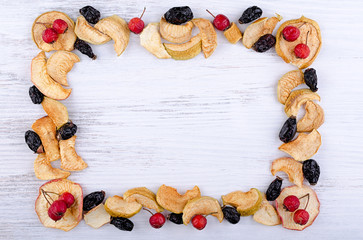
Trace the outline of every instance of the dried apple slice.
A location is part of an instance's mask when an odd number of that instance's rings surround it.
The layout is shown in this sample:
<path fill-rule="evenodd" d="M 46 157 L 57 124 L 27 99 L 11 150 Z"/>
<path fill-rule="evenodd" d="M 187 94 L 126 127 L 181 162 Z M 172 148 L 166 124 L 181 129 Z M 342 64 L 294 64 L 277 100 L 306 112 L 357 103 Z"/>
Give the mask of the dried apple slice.
<path fill-rule="evenodd" d="M 84 217 L 85 223 L 93 228 L 97 229 L 104 225 L 108 223 L 110 223 L 110 219 L 111 217 L 106 211 L 103 204 L 102 203 L 100 204 L 85 214 L 84 213 Z"/>
<path fill-rule="evenodd" d="M 192 20 L 192 21 L 197 28 L 198 28 L 200 32 L 199 34 L 201 34 L 202 48 L 205 58 L 207 58 L 212 55 L 212 54 L 215 50 L 217 46 L 217 35 L 212 23 L 209 20 L 201 18 L 196 18 Z"/>
<path fill-rule="evenodd" d="M 233 44 L 237 43 L 241 38 L 242 40 L 242 34 L 238 27 L 237 26 L 233 21 L 231 25 L 226 31 L 225 29 L 224 34 L 226 38 L 229 42 Z"/>
<path fill-rule="evenodd" d="M 76 40 L 76 35 L 74 32 L 74 24 L 73 20 L 64 13 L 56 11 L 47 12 L 42 14 L 38 17 L 36 19 L 33 24 L 32 29 L 32 38 L 35 43 L 39 49 L 47 52 L 55 50 L 59 50 L 72 51 L 74 48 L 74 44 Z M 68 24 L 68 28 L 66 32 L 58 35 L 58 39 L 54 43 L 50 44 L 43 41 L 42 36 L 43 31 L 47 28 L 44 26 L 50 27 L 55 19 L 62 19 Z"/>
<path fill-rule="evenodd" d="M 73 67 L 74 63 L 78 62 L 80 61 L 79 57 L 75 54 L 71 52 L 65 51 L 55 51 L 57 52 L 53 53 L 47 61 L 47 72 L 53 80 L 54 80 L 61 84 L 61 85 L 68 86 L 67 78 L 67 74 Z"/>
<path fill-rule="evenodd" d="M 312 156 L 316 154 L 321 145 L 321 136 L 319 132 L 315 129 L 313 129 L 313 131 L 308 134 L 304 133 L 300 133 L 296 139 L 288 143 L 283 143 L 278 149 L 292 156 L 295 160 L 300 161 L 304 161 L 311 158 Z"/>
<path fill-rule="evenodd" d="M 116 15 L 112 15 L 112 16 L 101 19 L 94 27 L 103 33 L 104 33 L 111 37 L 114 41 L 114 48 L 116 52 L 117 56 L 119 56 L 123 53 L 127 46 L 129 42 L 130 31 L 128 27 L 128 25 L 126 21 L 120 17 Z"/>
<path fill-rule="evenodd" d="M 47 116 L 46 116 L 37 120 L 33 123 L 32 128 L 39 136 L 42 142 L 46 156 L 48 161 L 54 161 L 59 159 L 60 157 L 60 153 L 58 141 L 56 138 L 56 127 L 51 118 Z"/>
<path fill-rule="evenodd" d="M 163 185 L 159 187 L 159 188 L 156 195 L 156 199 L 159 205 L 171 212 L 179 214 L 182 213 L 185 206 L 189 200 L 202 196 L 199 189 L 197 185 L 193 189 L 186 191 L 184 195 L 179 194 L 175 188 L 169 186 Z"/>
<path fill-rule="evenodd" d="M 182 43 L 190 40 L 191 38 L 192 30 L 194 26 L 194 24 L 190 21 L 188 22 L 184 25 L 177 25 L 166 22 L 165 18 L 163 16 L 160 21 L 160 33 L 162 37 L 163 38 L 168 41 L 174 43 Z"/>
<path fill-rule="evenodd" d="M 262 200 L 262 196 L 261 192 L 257 189 L 255 188 L 251 188 L 248 192 L 236 191 L 230 193 L 221 197 L 224 205 L 230 205 L 237 208 L 237 210 L 240 214 L 242 216 L 246 216 L 253 215 L 260 207 L 261 202 Z"/>
<path fill-rule="evenodd" d="M 217 199 L 207 196 L 201 196 L 203 197 L 198 197 L 188 201 L 183 210 L 183 222 L 186 226 L 191 221 L 192 217 L 199 214 L 204 215 L 211 215 L 215 217 L 221 222 L 223 221 L 223 213 L 220 205 Z"/>
<path fill-rule="evenodd" d="M 317 93 L 313 92 L 309 89 L 300 89 L 291 92 L 285 103 L 285 107 L 284 111 L 288 117 L 293 116 L 297 116 L 298 112 L 302 105 L 306 103 L 307 101 L 311 101 L 315 100 L 320 101 L 320 97 Z"/>
<path fill-rule="evenodd" d="M 316 194 L 314 190 L 304 184 L 302 187 L 294 186 L 287 187 L 282 190 L 280 196 L 276 200 L 276 205 L 277 211 L 282 221 L 282 227 L 292 230 L 303 230 L 311 225 L 312 225 L 319 213 L 320 209 L 320 203 Z M 309 213 L 309 218 L 308 222 L 304 225 L 300 225 L 295 223 L 293 219 L 294 212 L 290 212 L 285 209 L 283 205 L 284 199 L 290 195 L 294 195 L 300 199 L 300 209 L 305 207 L 307 203 L 306 211 Z M 308 194 L 310 197 L 302 197 Z"/>
<path fill-rule="evenodd" d="M 133 216 L 138 213 L 141 209 L 142 205 L 135 201 L 131 202 L 129 202 L 125 201 L 122 197 L 116 195 L 108 198 L 105 203 L 104 207 L 107 212 L 113 217 L 118 217 L 129 218 Z"/>
<path fill-rule="evenodd" d="M 140 187 L 136 188 L 130 189 L 123 194 L 123 197 L 125 201 L 130 202 L 135 202 L 135 201 L 139 203 L 144 207 L 151 209 L 153 209 L 158 212 L 162 212 L 164 209 L 157 203 L 156 199 L 156 195 L 150 190 L 145 187 Z"/>
<path fill-rule="evenodd" d="M 59 143 L 61 159 L 61 168 L 65 170 L 72 171 L 79 171 L 84 169 L 88 166 L 86 162 L 76 153 L 75 146 L 76 135 L 74 135 L 74 136 L 66 140 L 60 140 Z"/>
<path fill-rule="evenodd" d="M 297 131 L 300 132 L 309 132 L 314 130 L 312 129 L 318 129 L 324 122 L 324 112 L 321 106 L 316 103 L 311 101 L 307 101 L 305 107 L 305 112 L 306 112 L 303 118 L 298 121 L 297 126 Z"/>
<path fill-rule="evenodd" d="M 202 44 L 200 34 L 199 34 L 195 36 L 194 36 L 189 42 L 181 44 L 172 44 L 164 43 L 165 48 L 166 50 L 173 59 L 178 60 L 187 60 L 193 58 L 199 54 L 201 52 L 202 48 Z"/>
<path fill-rule="evenodd" d="M 274 206 L 271 205 L 266 199 L 265 195 L 263 193 L 263 199 L 260 206 L 259 210 L 253 215 L 253 219 L 257 222 L 268 226 L 273 226 L 281 224 L 281 221 L 279 216 Z"/>
<path fill-rule="evenodd" d="M 171 57 L 166 50 L 161 41 L 161 37 L 159 31 L 159 23 L 149 23 L 144 29 L 140 35 L 140 44 L 147 50 L 151 53 L 158 58 L 165 59 L 167 59 L 172 58 Z"/>
<path fill-rule="evenodd" d="M 68 113 L 67 109 L 64 104 L 56 100 L 46 97 L 44 97 L 44 98 L 41 104 L 42 104 L 44 110 L 52 120 L 54 123 L 57 129 L 58 129 L 66 123 L 67 123 L 69 119 L 68 117 Z"/>
<path fill-rule="evenodd" d="M 111 40 L 111 38 L 107 35 L 95 28 L 88 24 L 87 20 L 82 16 L 79 16 L 77 19 L 75 29 L 74 31 L 78 38 L 92 44 L 99 45 L 103 44 Z"/>
<path fill-rule="evenodd" d="M 42 51 L 34 58 L 33 59 L 31 65 L 31 80 L 33 83 L 44 95 L 54 99 L 61 100 L 68 98 L 71 93 L 72 89 L 67 89 L 63 88 L 60 84 L 56 82 L 51 78 L 47 72 L 47 66 L 46 68 L 47 60 L 47 59 L 44 51 Z"/>
<path fill-rule="evenodd" d="M 54 168 L 52 166 L 49 160 L 47 160 L 46 155 L 47 154 L 42 153 L 40 154 L 39 154 L 34 162 L 34 169 L 36 177 L 41 180 L 49 180 L 54 179 L 67 178 L 70 174 L 70 172 L 64 171 L 60 169 Z"/>
<path fill-rule="evenodd" d="M 289 96 L 292 90 L 299 85 L 304 83 L 304 75 L 302 71 L 300 70 L 293 70 L 283 75 L 280 79 L 278 83 L 277 92 L 278 99 L 280 103 L 285 104 L 285 103 Z"/>
<path fill-rule="evenodd" d="M 302 169 L 302 163 L 301 163 L 297 161 L 292 158 L 286 157 L 282 157 L 284 158 L 279 158 L 273 161 L 271 167 L 271 174 L 275 176 L 277 172 L 283 171 L 284 172 L 288 175 L 289 179 L 290 182 L 297 185 L 297 186 L 301 187 L 303 184 L 304 177 Z"/>
<path fill-rule="evenodd" d="M 46 227 L 60 229 L 64 231 L 68 231 L 72 229 L 78 225 L 82 218 L 83 198 L 83 192 L 81 186 L 78 184 L 66 179 L 57 179 L 48 182 L 42 185 L 39 189 L 39 194 L 36 200 L 35 205 L 35 210 L 38 216 L 41 223 Z M 48 215 L 48 209 L 50 205 L 47 201 L 43 195 L 42 190 L 59 194 L 66 192 L 71 193 L 74 197 L 75 201 L 73 205 L 67 210 L 65 214 L 60 220 L 56 221 L 52 220 Z M 54 194 L 53 200 L 56 200 L 56 194 Z"/>

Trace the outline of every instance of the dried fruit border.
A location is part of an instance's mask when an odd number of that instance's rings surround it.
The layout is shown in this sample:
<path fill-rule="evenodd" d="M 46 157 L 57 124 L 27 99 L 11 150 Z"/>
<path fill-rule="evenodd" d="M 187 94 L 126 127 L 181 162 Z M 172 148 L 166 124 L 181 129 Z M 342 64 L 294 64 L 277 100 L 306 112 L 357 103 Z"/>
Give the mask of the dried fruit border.
<path fill-rule="evenodd" d="M 32 29 L 32 37 L 38 48 L 42 50 L 31 62 L 31 79 L 34 85 L 28 91 L 33 104 L 41 104 L 47 115 L 35 121 L 31 129 L 25 133 L 26 144 L 38 155 L 34 163 L 35 176 L 41 180 L 51 180 L 39 187 L 39 195 L 35 204 L 35 210 L 44 226 L 68 231 L 74 228 L 83 218 L 90 227 L 98 228 L 109 222 L 121 230 L 132 231 L 134 225 L 130 218 L 143 209 L 152 213 L 148 223 L 154 228 L 161 228 L 167 220 L 176 224 L 191 224 L 200 231 L 206 227 L 208 215 L 215 216 L 221 223 L 224 219 L 233 224 L 237 224 L 242 216 L 253 216 L 254 221 L 270 226 L 282 224 L 287 229 L 302 230 L 311 225 L 319 213 L 320 204 L 315 191 L 303 183 L 305 178 L 311 185 L 317 184 L 320 174 L 320 168 L 317 162 L 311 158 L 318 150 L 321 144 L 321 136 L 317 130 L 324 122 L 324 110 L 314 101 L 319 100 L 316 69 L 311 68 L 301 71 L 313 63 L 321 48 L 321 35 L 319 25 L 314 21 L 304 17 L 284 22 L 278 29 L 276 36 L 271 35 L 278 22 L 282 20 L 282 16 L 260 18 L 263 12 L 261 8 L 253 6 L 246 9 L 238 21 L 241 24 L 251 23 L 242 34 L 236 23 L 232 22 L 223 14 L 214 15 L 207 10 L 214 18 L 213 22 L 202 18 L 195 18 L 191 9 L 187 6 L 170 8 L 161 18 L 160 22 L 150 23 L 145 27 L 142 17 L 145 12 L 145 8 L 140 17 L 133 18 L 128 23 L 117 15 L 101 18 L 100 12 L 91 6 L 81 8 L 76 23 L 64 13 L 55 11 L 44 13 L 35 20 Z M 76 153 L 75 146 L 77 127 L 68 117 L 67 109 L 59 100 L 65 100 L 71 93 L 71 89 L 62 87 L 68 85 L 67 74 L 80 59 L 72 50 L 76 49 L 94 60 L 96 56 L 89 44 L 103 44 L 113 39 L 116 53 L 119 57 L 128 46 L 130 31 L 140 35 L 140 44 L 148 51 L 159 58 L 172 58 L 176 60 L 186 60 L 196 56 L 203 51 L 205 58 L 211 57 L 217 46 L 217 35 L 214 28 L 223 32 L 229 42 L 235 44 L 241 41 L 246 48 L 252 48 L 257 52 L 264 52 L 275 46 L 276 52 L 285 61 L 299 68 L 283 75 L 278 83 L 277 100 L 285 106 L 285 112 L 288 118 L 281 128 L 279 135 L 280 140 L 285 142 L 278 148 L 291 156 L 277 159 L 272 162 L 271 169 L 272 176 L 281 171 L 288 175 L 289 182 L 293 184 L 281 190 L 283 179 L 278 176 L 271 183 L 264 194 L 254 187 L 247 192 L 235 191 L 222 196 L 222 207 L 217 199 L 202 195 L 198 185 L 181 195 L 174 187 L 161 185 L 156 194 L 144 187 L 130 189 L 121 196 L 108 197 L 104 203 L 105 191 L 97 191 L 84 196 L 80 185 L 66 179 L 72 173 L 68 171 L 80 171 L 87 167 L 87 163 Z M 304 104 L 306 114 L 297 122 L 297 115 Z M 61 169 L 53 168 L 51 162 L 61 159 Z M 195 37 L 191 35 L 195 25 L 200 31 Z M 304 83 L 310 88 L 293 90 Z M 56 51 L 47 59 L 45 52 Z M 164 211 L 170 212 L 165 218 Z M 275 201 L 275 206 L 269 202 Z"/>

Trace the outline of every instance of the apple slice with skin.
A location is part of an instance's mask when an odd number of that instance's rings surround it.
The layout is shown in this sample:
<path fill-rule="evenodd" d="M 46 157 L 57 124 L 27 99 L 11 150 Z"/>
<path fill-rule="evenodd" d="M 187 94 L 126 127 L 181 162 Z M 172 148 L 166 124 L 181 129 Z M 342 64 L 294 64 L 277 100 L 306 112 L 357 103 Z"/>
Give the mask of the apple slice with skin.
<path fill-rule="evenodd" d="M 237 210 L 240 214 L 242 216 L 246 216 L 253 215 L 260 207 L 262 200 L 262 196 L 261 192 L 257 189 L 256 188 L 252 188 L 247 192 L 239 191 L 235 191 L 221 197 L 224 205 L 230 205 L 237 208 Z"/>
<path fill-rule="evenodd" d="M 88 166 L 86 162 L 76 153 L 75 146 L 76 135 L 74 135 L 74 136 L 66 140 L 61 140 L 59 141 L 61 160 L 61 168 L 65 170 L 72 171 L 79 171 L 84 169 Z"/>
<path fill-rule="evenodd" d="M 34 162 L 34 169 L 36 177 L 41 180 L 47 180 L 63 178 L 67 178 L 70 174 L 70 172 L 64 171 L 60 169 L 54 168 L 53 168 L 51 164 L 47 159 L 45 153 L 40 153 L 42 154 L 39 154 Z"/>
<path fill-rule="evenodd" d="M 42 51 L 32 60 L 31 67 L 31 80 L 33 83 L 44 95 L 57 100 L 63 100 L 69 97 L 71 93 L 72 89 L 67 89 L 63 88 L 60 84 L 53 80 L 47 72 L 47 61 L 44 50 Z"/>
<path fill-rule="evenodd" d="M 165 48 L 171 57 L 176 60 L 187 60 L 193 58 L 199 54 L 201 52 L 202 48 L 202 44 L 200 34 L 194 36 L 190 41 L 182 44 L 178 44 L 164 43 Z"/>
<path fill-rule="evenodd" d="M 128 202 L 137 202 L 141 204 L 144 207 L 151 209 L 153 209 L 158 212 L 162 212 L 164 209 L 157 203 L 156 199 L 156 195 L 150 190 L 145 187 L 137 187 L 139 188 L 134 188 L 129 190 L 124 193 L 123 198 Z"/>
<path fill-rule="evenodd" d="M 135 201 L 131 202 L 127 202 L 121 197 L 116 195 L 112 197 L 109 197 L 106 201 L 104 206 L 106 211 L 113 217 L 118 217 L 129 218 L 133 216 L 139 212 L 142 208 L 141 204 Z"/>
<path fill-rule="evenodd" d="M 80 61 L 79 57 L 75 54 L 71 52 L 65 51 L 57 51 L 51 55 L 47 61 L 47 72 L 51 77 L 54 80 L 62 85 L 67 86 L 68 86 L 67 77 L 67 73 L 73 68 L 74 64 L 75 63 L 80 62 Z"/>
<path fill-rule="evenodd" d="M 281 221 L 279 216 L 276 210 L 266 199 L 266 198 L 265 194 L 261 194 L 263 195 L 263 199 L 261 203 L 261 205 L 258 211 L 253 215 L 253 219 L 257 222 L 268 226 L 273 226 L 281 224 Z"/>
<path fill-rule="evenodd" d="M 56 100 L 46 97 L 44 97 L 44 98 L 41 104 L 42 104 L 44 110 L 52 120 L 56 126 L 57 130 L 58 129 L 66 123 L 67 123 L 69 119 L 68 116 L 68 112 L 66 106 L 60 102 Z"/>
<path fill-rule="evenodd" d="M 303 174 L 302 167 L 302 163 L 297 161 L 292 158 L 286 157 L 282 157 L 284 158 L 279 158 L 273 161 L 271 167 L 271 174 L 275 176 L 277 172 L 283 171 L 284 172 L 288 175 L 289 179 L 290 182 L 295 184 L 300 187 L 303 185 L 304 176 Z"/>
<path fill-rule="evenodd" d="M 183 210 L 183 214 L 182 218 L 185 225 L 187 225 L 195 215 L 211 215 L 215 217 L 221 222 L 223 221 L 223 213 L 220 205 L 217 199 L 207 196 L 201 196 L 203 197 L 198 197 L 188 201 Z"/>

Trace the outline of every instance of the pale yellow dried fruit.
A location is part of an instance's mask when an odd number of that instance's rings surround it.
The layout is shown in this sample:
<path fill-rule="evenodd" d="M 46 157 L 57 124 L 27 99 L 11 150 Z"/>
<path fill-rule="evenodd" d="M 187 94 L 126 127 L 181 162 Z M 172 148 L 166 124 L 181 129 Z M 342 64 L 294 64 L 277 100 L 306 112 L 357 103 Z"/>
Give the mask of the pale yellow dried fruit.
<path fill-rule="evenodd" d="M 281 171 L 286 173 L 288 175 L 289 179 L 290 182 L 295 184 L 300 187 L 303 185 L 304 176 L 303 174 L 302 167 L 302 163 L 301 163 L 297 161 L 292 158 L 286 157 L 282 157 L 284 158 L 279 158 L 273 161 L 271 167 L 271 171 L 272 175 L 276 175 L 276 173 Z"/>
<path fill-rule="evenodd" d="M 105 203 L 104 207 L 107 212 L 113 217 L 118 217 L 129 218 L 133 216 L 139 212 L 142 208 L 142 205 L 135 201 L 131 202 L 129 202 L 125 201 L 122 197 L 116 195 L 108 198 Z"/>
<path fill-rule="evenodd" d="M 79 57 L 75 54 L 71 52 L 65 51 L 63 51 L 59 50 L 61 51 L 57 51 L 51 55 L 47 61 L 47 72 L 52 78 L 54 80 L 61 84 L 61 85 L 68 86 L 67 78 L 67 74 L 73 67 L 74 63 L 78 62 L 80 61 Z"/>
<path fill-rule="evenodd" d="M 171 57 L 166 50 L 161 41 L 161 37 L 159 31 L 159 23 L 149 23 L 140 34 L 140 44 L 147 50 L 151 53 L 158 58 L 165 59 L 171 58 Z"/>
<path fill-rule="evenodd" d="M 69 118 L 67 109 L 65 105 L 58 101 L 47 97 L 44 97 L 44 98 L 41 104 L 42 104 L 44 110 L 52 120 L 56 126 L 57 130 L 58 129 L 66 123 L 68 122 Z"/>
<path fill-rule="evenodd" d="M 302 105 L 306 103 L 307 101 L 311 101 L 315 100 L 320 101 L 320 97 L 317 93 L 313 92 L 309 89 L 300 89 L 291 92 L 285 103 L 285 107 L 284 111 L 288 117 L 293 116 L 297 116 L 298 112 Z"/>
<path fill-rule="evenodd" d="M 47 160 L 46 155 L 45 153 L 41 153 L 40 155 L 39 153 L 34 163 L 34 169 L 36 177 L 41 180 L 49 180 L 54 179 L 67 178 L 70 174 L 70 172 L 64 171 L 60 169 L 54 168 L 52 166 L 49 160 Z"/>
<path fill-rule="evenodd" d="M 93 228 L 97 229 L 104 225 L 108 223 L 110 223 L 110 219 L 111 217 L 106 211 L 103 204 L 101 203 L 94 208 L 87 212 L 84 216 L 85 223 Z"/>
<path fill-rule="evenodd" d="M 145 187 L 139 187 L 131 189 L 130 189 L 124 193 L 123 197 L 126 202 L 137 202 L 142 205 L 142 206 L 150 209 L 154 209 L 157 212 L 162 212 L 164 209 L 157 203 L 156 199 L 156 195 L 150 190 Z"/>
<path fill-rule="evenodd" d="M 257 189 L 256 188 L 252 188 L 247 192 L 239 191 L 235 191 L 221 197 L 224 205 L 230 205 L 237 208 L 237 210 L 240 214 L 242 216 L 246 216 L 253 215 L 259 208 L 262 200 L 262 196 L 261 192 Z"/>
<path fill-rule="evenodd" d="M 217 35 L 213 25 L 209 20 L 201 18 L 196 18 L 191 21 L 195 24 L 194 25 L 199 29 L 201 35 L 202 43 L 202 48 L 205 58 L 208 58 L 215 50 L 217 46 Z"/>
<path fill-rule="evenodd" d="M 285 104 L 285 103 L 289 96 L 292 90 L 299 85 L 304 83 L 304 75 L 302 71 L 300 70 L 293 70 L 283 75 L 280 79 L 278 83 L 277 92 L 278 99 L 280 103 Z"/>
<path fill-rule="evenodd" d="M 242 40 L 242 34 L 237 25 L 233 22 L 232 23 L 228 29 L 224 31 L 224 34 L 226 38 L 229 42 L 233 44 L 237 43 L 241 38 Z"/>
<path fill-rule="evenodd" d="M 182 43 L 190 40 L 191 39 L 192 31 L 194 24 L 190 21 L 183 25 L 179 25 L 173 24 L 167 22 L 163 16 L 160 21 L 160 31 L 161 37 L 170 42 L 175 43 Z"/>
<path fill-rule="evenodd" d="M 314 129 L 318 129 L 324 122 L 324 112 L 321 106 L 316 103 L 311 101 L 307 101 L 305 105 L 305 114 L 303 118 L 298 121 L 297 126 L 297 131 L 300 132 L 309 132 L 313 130 Z"/>
<path fill-rule="evenodd" d="M 189 41 L 189 42 L 181 44 L 176 44 L 164 43 L 165 48 L 166 50 L 173 59 L 178 60 L 187 60 L 193 58 L 199 54 L 201 52 L 202 48 L 202 44 L 200 34 L 199 34 L 195 36 Z"/>
<path fill-rule="evenodd" d="M 266 199 L 265 194 L 261 194 L 263 195 L 263 199 L 260 206 L 259 210 L 253 215 L 253 219 L 257 222 L 268 226 L 273 226 L 281 224 L 281 220 L 274 206 L 271 205 Z"/>
<path fill-rule="evenodd" d="M 316 154 L 321 145 L 321 136 L 319 132 L 315 129 L 313 129 L 313 131 L 308 134 L 304 133 L 300 133 L 296 139 L 288 143 L 285 143 L 280 146 L 279 149 L 280 150 L 287 153 L 292 156 L 295 160 L 300 161 L 304 161 L 311 158 L 312 156 Z"/>
<path fill-rule="evenodd" d="M 111 40 L 110 36 L 100 31 L 94 27 L 91 26 L 83 16 L 79 16 L 77 19 L 75 28 L 75 32 L 78 38 L 92 44 L 98 45 L 103 44 Z"/>
<path fill-rule="evenodd" d="M 117 55 L 118 56 L 119 56 L 123 53 L 127 46 L 129 42 L 130 31 L 128 27 L 128 25 L 126 21 L 120 17 L 116 15 L 112 15 L 112 16 L 101 19 L 98 23 L 94 25 L 94 29 L 95 28 L 111 37 L 114 41 L 114 48 Z"/>
<path fill-rule="evenodd" d="M 193 216 L 200 214 L 201 215 L 211 215 L 215 217 L 221 222 L 223 221 L 223 213 L 220 205 L 217 199 L 207 196 L 201 196 L 203 197 L 198 197 L 188 201 L 183 210 L 183 214 L 182 218 L 185 225 L 189 224 Z"/>
<path fill-rule="evenodd" d="M 61 168 L 65 170 L 72 171 L 79 171 L 84 169 L 88 166 L 86 162 L 78 155 L 75 149 L 75 145 L 76 135 L 74 135 L 74 136 L 66 140 L 61 140 L 59 141 L 61 160 Z"/>

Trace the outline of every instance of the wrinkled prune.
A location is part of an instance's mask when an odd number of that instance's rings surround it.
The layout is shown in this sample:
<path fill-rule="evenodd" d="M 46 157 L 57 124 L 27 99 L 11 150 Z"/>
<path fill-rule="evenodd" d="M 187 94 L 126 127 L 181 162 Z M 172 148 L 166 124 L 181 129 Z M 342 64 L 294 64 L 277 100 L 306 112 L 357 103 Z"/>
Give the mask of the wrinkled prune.
<path fill-rule="evenodd" d="M 183 213 L 180 214 L 172 213 L 170 214 L 169 214 L 167 218 L 168 218 L 168 220 L 176 224 L 183 224 L 183 218 L 182 220 L 183 214 Z"/>
<path fill-rule="evenodd" d="M 320 167 L 316 161 L 312 159 L 308 159 L 303 162 L 303 167 L 302 165 L 304 177 L 306 178 L 311 185 L 316 185 L 318 181 L 320 174 Z"/>
<path fill-rule="evenodd" d="M 261 36 L 255 44 L 253 45 L 253 49 L 257 52 L 264 52 L 268 50 L 274 46 L 276 42 L 276 38 L 271 34 L 266 34 L 262 36 Z"/>
<path fill-rule="evenodd" d="M 179 25 L 187 22 L 193 19 L 193 13 L 189 6 L 184 6 L 182 7 L 174 7 L 168 10 L 164 15 L 165 20 L 169 23 Z"/>
<path fill-rule="evenodd" d="M 44 98 L 44 94 L 40 92 L 37 87 L 33 85 L 33 86 L 29 88 L 29 95 L 31 99 L 34 104 L 41 104 L 41 102 L 42 102 Z"/>
<path fill-rule="evenodd" d="M 224 216 L 225 219 L 232 224 L 237 224 L 240 220 L 240 215 L 237 210 L 234 207 L 226 206 L 222 208 L 222 209 Z"/>
<path fill-rule="evenodd" d="M 316 72 L 317 71 L 313 68 L 309 68 L 305 70 L 304 74 L 304 78 L 305 84 L 309 87 L 311 91 L 316 92 L 318 90 L 317 85 L 318 78 Z"/>
<path fill-rule="evenodd" d="M 262 14 L 262 9 L 256 6 L 252 6 L 252 7 L 247 8 L 243 13 L 239 20 L 238 20 L 240 24 L 250 23 L 251 22 L 259 18 Z"/>
<path fill-rule="evenodd" d="M 118 217 L 112 217 L 110 223 L 119 229 L 125 231 L 132 231 L 134 226 L 133 222 L 130 220 L 126 218 Z"/>
<path fill-rule="evenodd" d="M 60 140 L 66 140 L 72 137 L 76 134 L 77 130 L 77 125 L 76 125 L 71 121 L 69 122 L 68 122 L 58 129 L 57 134 L 57 139 Z"/>
<path fill-rule="evenodd" d="M 30 149 L 35 153 L 40 153 L 44 152 L 44 151 L 41 140 L 38 134 L 33 131 L 29 130 L 25 133 L 25 141 Z"/>
<path fill-rule="evenodd" d="M 266 198 L 268 201 L 272 201 L 276 200 L 278 196 L 279 196 L 281 192 L 281 188 L 283 179 L 277 176 L 275 180 L 271 182 L 271 183 L 268 188 L 266 192 Z"/>
<path fill-rule="evenodd" d="M 97 192 L 93 192 L 84 197 L 83 202 L 83 211 L 89 211 L 95 207 L 102 203 L 105 197 L 105 192 L 103 191 L 95 191 Z"/>
<path fill-rule="evenodd" d="M 285 143 L 287 143 L 291 141 L 294 137 L 296 133 L 297 129 L 296 117 L 294 116 L 292 116 L 286 120 L 281 129 L 279 135 L 280 140 Z"/>
<path fill-rule="evenodd" d="M 84 16 L 87 21 L 88 22 L 92 24 L 96 24 L 100 19 L 100 12 L 96 9 L 91 6 L 85 6 L 79 10 L 80 14 Z"/>
<path fill-rule="evenodd" d="M 94 60 L 98 57 L 94 54 L 92 49 L 89 44 L 82 40 L 77 38 L 77 39 L 74 45 L 74 48 L 78 50 L 83 54 L 87 55 L 90 58 Z"/>

